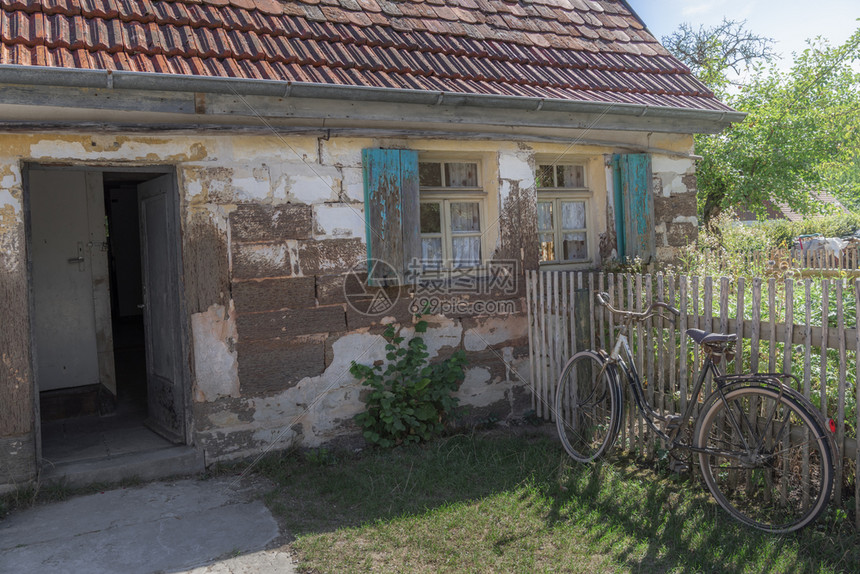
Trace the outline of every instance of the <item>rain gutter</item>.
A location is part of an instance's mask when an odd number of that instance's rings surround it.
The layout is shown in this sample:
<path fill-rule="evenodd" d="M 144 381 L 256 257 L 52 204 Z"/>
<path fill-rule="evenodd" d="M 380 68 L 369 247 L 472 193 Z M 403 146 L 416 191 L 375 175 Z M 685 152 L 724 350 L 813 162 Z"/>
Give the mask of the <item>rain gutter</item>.
<path fill-rule="evenodd" d="M 572 113 L 630 116 L 707 121 L 724 124 L 742 121 L 747 114 L 730 110 L 725 111 L 653 106 L 637 104 L 597 102 L 510 96 L 352 86 L 266 80 L 192 76 L 140 72 L 54 68 L 38 66 L 0 65 L 0 84 L 41 85 L 40 86 L 225 94 L 282 98 L 286 97 L 411 104 L 433 106 L 443 105 L 515 110 L 526 112 L 549 111 Z"/>

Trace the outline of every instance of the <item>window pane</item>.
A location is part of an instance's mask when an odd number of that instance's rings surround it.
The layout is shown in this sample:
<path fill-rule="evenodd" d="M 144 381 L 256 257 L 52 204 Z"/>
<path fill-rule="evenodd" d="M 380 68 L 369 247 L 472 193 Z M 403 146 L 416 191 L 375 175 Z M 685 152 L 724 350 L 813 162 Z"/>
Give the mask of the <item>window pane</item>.
<path fill-rule="evenodd" d="M 536 183 L 538 188 L 550 188 L 555 187 L 553 179 L 553 165 L 539 165 L 536 177 Z"/>
<path fill-rule="evenodd" d="M 445 185 L 448 187 L 478 187 L 477 172 L 477 163 L 446 163 L 446 178 Z"/>
<path fill-rule="evenodd" d="M 420 205 L 420 233 L 441 233 L 441 203 L 422 203 Z"/>
<path fill-rule="evenodd" d="M 538 202 L 537 206 L 538 210 L 538 231 L 551 231 L 553 228 L 553 202 Z"/>
<path fill-rule="evenodd" d="M 441 166 L 441 162 L 429 163 L 419 162 L 419 185 L 429 187 L 442 187 Z"/>
<path fill-rule="evenodd" d="M 425 268 L 439 268 L 442 260 L 442 238 L 422 238 L 421 242 L 422 246 L 422 263 Z"/>
<path fill-rule="evenodd" d="M 454 237 L 452 241 L 453 255 L 453 267 L 457 268 L 477 266 L 481 262 L 480 243 L 480 237 Z"/>
<path fill-rule="evenodd" d="M 552 261 L 555 259 L 553 234 L 540 234 L 539 238 L 540 242 L 540 261 Z"/>
<path fill-rule="evenodd" d="M 575 202 L 561 202 L 562 212 L 562 229 L 582 229 L 586 228 L 586 220 L 585 203 L 580 201 Z"/>
<path fill-rule="evenodd" d="M 559 165 L 557 168 L 557 186 L 567 188 L 580 188 L 584 187 L 584 168 L 580 165 Z"/>
<path fill-rule="evenodd" d="M 479 204 L 476 202 L 453 202 L 450 204 L 451 212 L 451 224 L 452 232 L 480 232 L 479 209 Z"/>
<path fill-rule="evenodd" d="M 588 258 L 586 235 L 585 231 L 575 233 L 566 233 L 562 235 L 564 260 L 579 260 Z"/>

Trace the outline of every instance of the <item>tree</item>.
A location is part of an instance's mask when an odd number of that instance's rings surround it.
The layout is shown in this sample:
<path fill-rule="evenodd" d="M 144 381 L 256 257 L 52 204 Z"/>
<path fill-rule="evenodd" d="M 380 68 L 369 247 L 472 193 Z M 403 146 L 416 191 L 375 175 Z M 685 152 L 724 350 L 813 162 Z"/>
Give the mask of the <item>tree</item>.
<path fill-rule="evenodd" d="M 692 72 L 718 95 L 723 95 L 728 87 L 735 83 L 729 79 L 729 70 L 737 76 L 748 70 L 757 63 L 771 61 L 775 55 L 772 49 L 773 39 L 756 35 L 745 29 L 745 21 L 728 20 L 724 18 L 720 25 L 708 28 L 701 26 L 696 31 L 689 23 L 682 23 L 676 31 L 662 39 L 663 45 L 690 68 Z"/>
<path fill-rule="evenodd" d="M 703 157 L 698 166 L 699 202 L 703 224 L 708 225 L 725 207 L 742 205 L 763 216 L 766 201 L 788 204 L 792 209 L 805 213 L 817 210 L 808 193 L 812 189 L 832 191 L 842 196 L 860 197 L 860 75 L 852 69 L 852 63 L 860 60 L 860 29 L 842 46 L 833 47 L 821 38 L 809 43 L 809 48 L 797 56 L 789 72 L 781 72 L 771 61 L 762 63 L 769 53 L 756 43 L 760 38 L 745 32 L 730 22 L 723 22 L 729 25 L 710 30 L 714 38 L 701 37 L 694 44 L 681 29 L 667 45 L 670 50 L 699 45 L 703 51 L 695 53 L 706 79 L 711 78 L 713 88 L 731 107 L 749 114 L 744 121 L 733 125 L 720 134 L 696 136 L 697 153 Z M 726 90 L 726 75 L 733 62 L 744 62 L 753 75 L 735 91 Z M 678 57 L 689 58 L 688 52 L 680 51 Z M 758 52 L 747 50 L 758 46 Z"/>

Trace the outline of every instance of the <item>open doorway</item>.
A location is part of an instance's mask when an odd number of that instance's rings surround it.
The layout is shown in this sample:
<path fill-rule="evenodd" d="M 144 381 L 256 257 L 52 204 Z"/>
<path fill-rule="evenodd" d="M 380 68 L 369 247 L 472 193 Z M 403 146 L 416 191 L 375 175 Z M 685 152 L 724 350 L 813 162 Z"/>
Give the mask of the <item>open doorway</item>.
<path fill-rule="evenodd" d="M 34 368 L 39 396 L 42 460 L 51 466 L 143 453 L 185 443 L 185 372 L 182 366 L 184 331 L 181 306 L 178 203 L 172 174 L 163 172 L 66 169 L 34 167 L 28 171 L 29 231 L 33 322 Z"/>

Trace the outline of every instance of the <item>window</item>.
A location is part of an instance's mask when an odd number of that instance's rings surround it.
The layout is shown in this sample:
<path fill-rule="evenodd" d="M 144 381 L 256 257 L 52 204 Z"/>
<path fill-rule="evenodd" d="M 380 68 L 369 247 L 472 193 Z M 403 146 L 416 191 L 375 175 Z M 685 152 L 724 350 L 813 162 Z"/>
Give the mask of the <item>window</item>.
<path fill-rule="evenodd" d="M 484 206 L 484 193 L 479 180 L 479 165 L 475 162 L 419 162 L 421 257 L 424 269 L 431 270 L 471 268 L 480 265 L 482 258 L 482 221 Z"/>
<path fill-rule="evenodd" d="M 590 192 L 586 186 L 584 164 L 558 164 L 556 165 L 539 165 L 536 180 L 538 191 L 537 211 L 540 258 L 541 263 L 551 263 L 584 262 L 590 260 L 588 232 Z"/>

